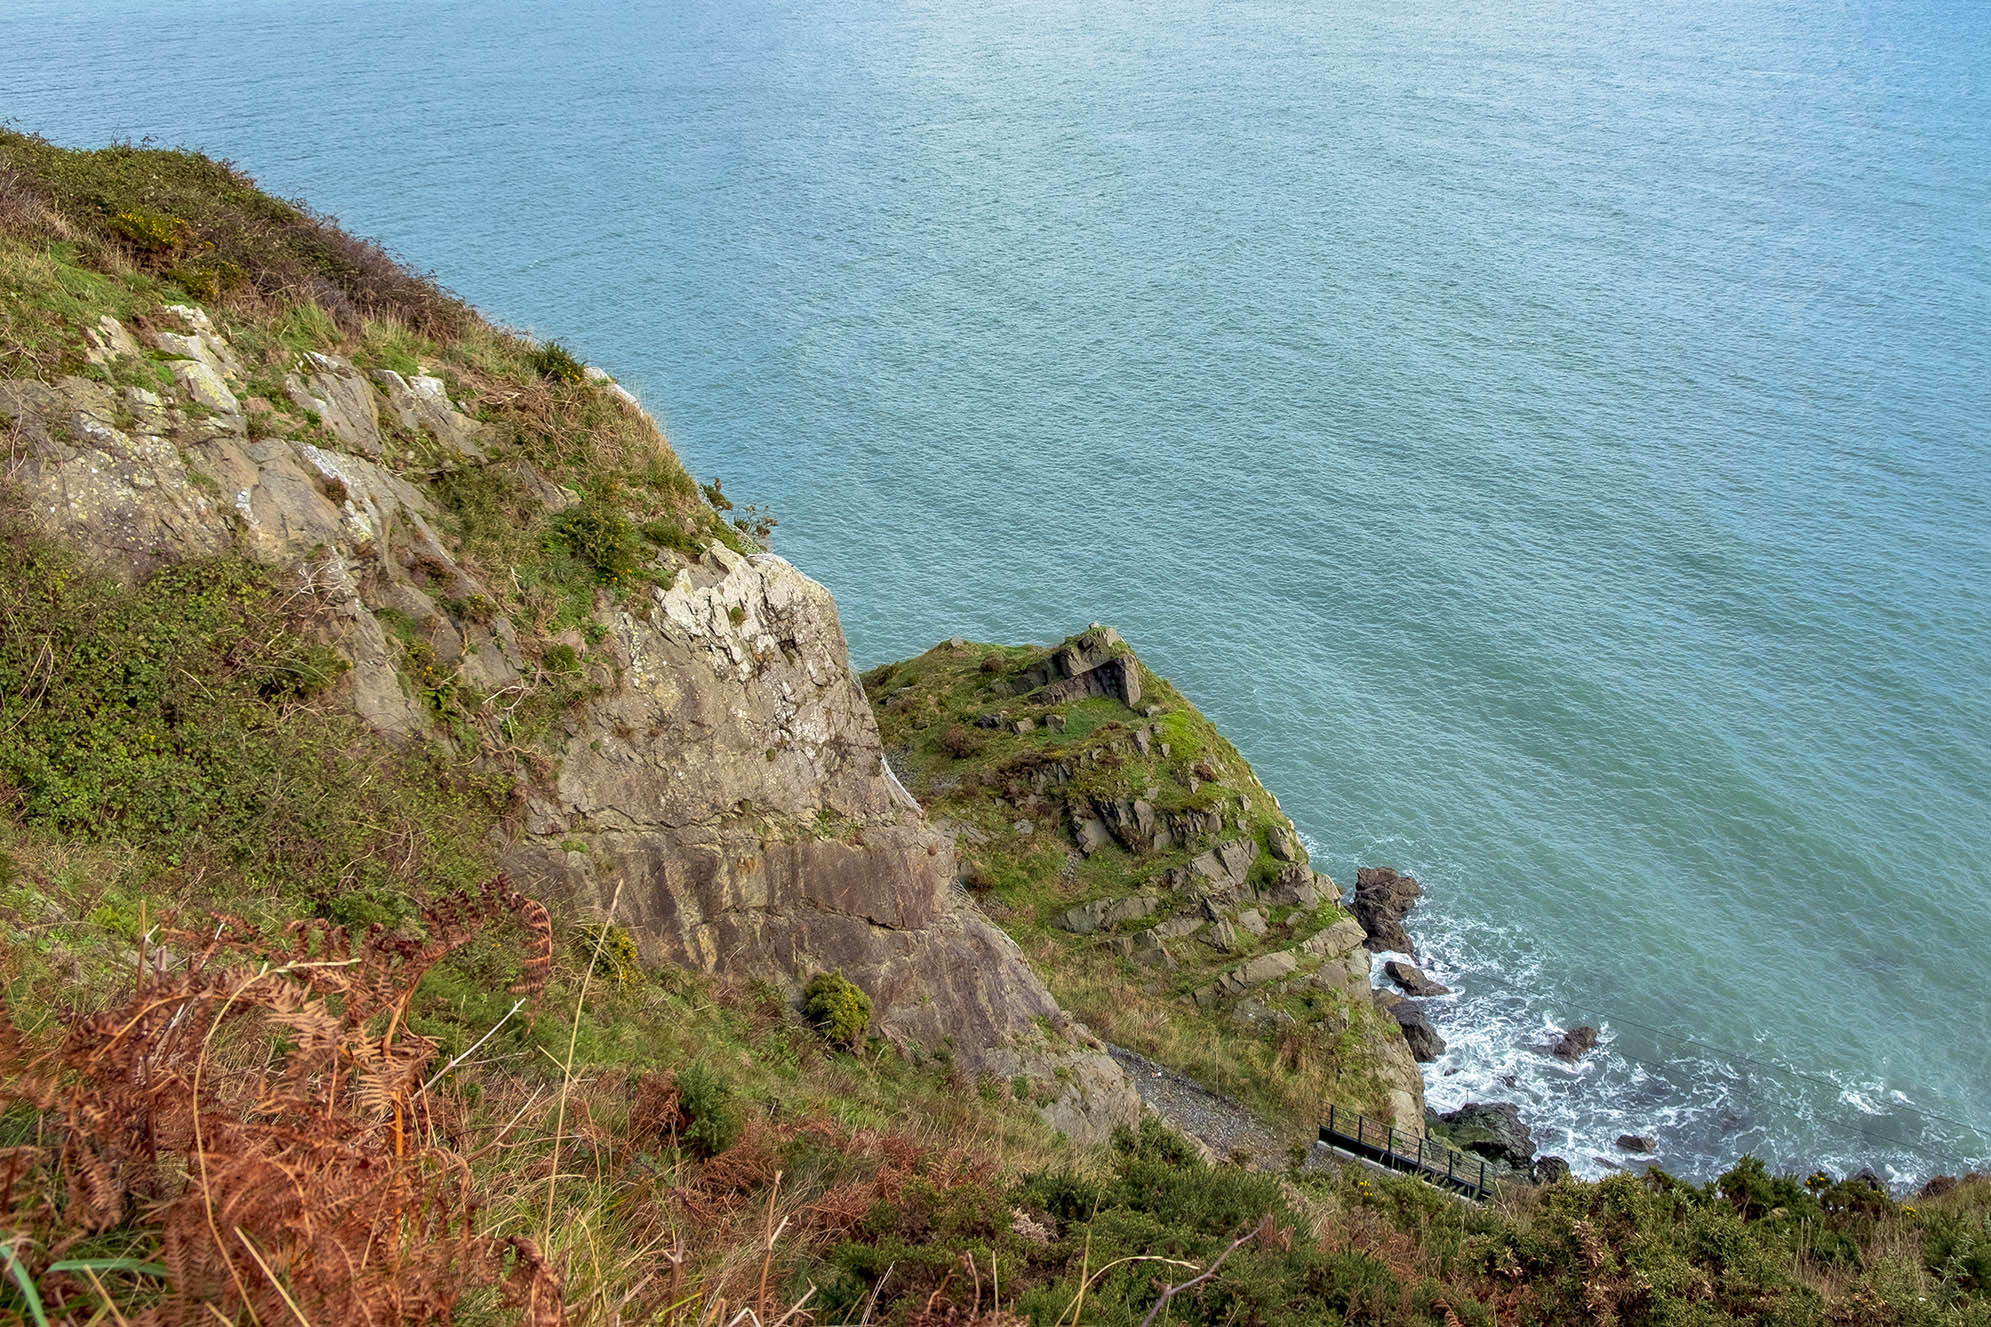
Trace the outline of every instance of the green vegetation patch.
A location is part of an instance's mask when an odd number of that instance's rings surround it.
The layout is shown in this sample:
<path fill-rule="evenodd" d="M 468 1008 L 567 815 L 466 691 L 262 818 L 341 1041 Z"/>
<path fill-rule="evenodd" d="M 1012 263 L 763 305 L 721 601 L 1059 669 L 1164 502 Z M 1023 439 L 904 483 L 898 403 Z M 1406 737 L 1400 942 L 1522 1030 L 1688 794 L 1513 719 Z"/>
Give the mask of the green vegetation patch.
<path fill-rule="evenodd" d="M 412 890 L 420 894 L 471 882 L 489 868 L 483 832 L 495 822 L 504 794 L 499 782 L 431 747 L 390 745 L 323 699 L 345 668 L 335 653 L 313 640 L 278 572 L 235 558 L 164 567 L 132 587 L 94 571 L 63 547 L 29 530 L 20 515 L 0 507 L 0 552 L 10 567 L 0 586 L 0 808 L 20 826 L 79 841 L 117 840 L 141 845 L 151 873 L 191 870 L 197 860 L 243 874 L 255 886 L 328 899 Z"/>
<path fill-rule="evenodd" d="M 64 149 L 33 135 L 0 129 L 0 229 L 77 243 L 90 251 L 114 250 L 92 265 L 102 267 L 129 261 L 166 277 L 196 300 L 295 303 L 308 298 L 348 331 L 357 332 L 369 318 L 390 318 L 432 335 L 459 333 L 473 318 L 468 308 L 427 277 L 408 271 L 376 245 L 353 237 L 301 204 L 274 198 L 229 164 L 193 152 L 117 145 L 95 150 Z"/>

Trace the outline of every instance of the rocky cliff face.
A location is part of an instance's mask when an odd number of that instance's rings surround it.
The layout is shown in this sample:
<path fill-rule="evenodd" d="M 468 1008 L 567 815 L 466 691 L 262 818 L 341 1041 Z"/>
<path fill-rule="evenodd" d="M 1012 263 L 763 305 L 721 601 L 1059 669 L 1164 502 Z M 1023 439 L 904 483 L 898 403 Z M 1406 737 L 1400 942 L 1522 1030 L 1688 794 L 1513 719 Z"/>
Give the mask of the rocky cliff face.
<path fill-rule="evenodd" d="M 1076 1139 L 1090 1140 L 1135 1117 L 1139 1101 L 1097 1041 L 1062 1013 L 1012 943 L 955 890 L 952 850 L 886 770 L 875 723 L 852 672 L 831 595 L 777 556 L 742 556 L 716 543 L 697 556 L 657 552 L 664 574 L 642 597 L 598 595 L 590 640 L 576 636 L 595 694 L 568 709 L 533 763 L 546 773 L 523 786 L 523 820 L 497 849 L 511 872 L 617 911 L 648 955 L 701 969 L 793 983 L 837 967 L 874 997 L 876 1030 L 914 1053 L 948 1057 L 965 1075 L 1028 1076 L 1047 1115 Z M 172 307 L 140 338 L 108 317 L 87 328 L 90 360 L 109 381 L 157 381 L 158 390 L 89 380 L 0 380 L 0 425 L 11 437 L 12 480 L 38 519 L 134 576 L 163 561 L 239 552 L 296 570 L 299 597 L 350 664 L 342 700 L 389 738 L 422 741 L 434 720 L 393 633 L 420 641 L 426 658 L 487 698 L 520 691 L 531 664 L 512 621 L 462 608 L 494 599 L 451 544 L 427 486 L 436 475 L 502 467 L 508 484 L 555 510 L 577 500 L 461 410 L 440 377 L 363 371 L 336 354 L 301 354 L 275 386 L 244 371 L 242 359 L 201 308 Z"/>

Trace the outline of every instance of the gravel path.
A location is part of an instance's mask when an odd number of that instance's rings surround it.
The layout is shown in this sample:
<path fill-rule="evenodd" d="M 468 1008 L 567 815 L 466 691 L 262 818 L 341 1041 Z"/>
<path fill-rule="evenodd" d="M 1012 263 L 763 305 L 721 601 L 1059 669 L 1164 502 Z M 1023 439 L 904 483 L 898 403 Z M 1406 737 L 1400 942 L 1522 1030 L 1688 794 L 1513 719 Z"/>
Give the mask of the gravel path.
<path fill-rule="evenodd" d="M 1110 1044 L 1109 1051 L 1126 1072 L 1143 1100 L 1182 1132 L 1206 1144 L 1217 1161 L 1240 1159 L 1259 1168 L 1282 1170 L 1290 1163 L 1290 1145 L 1296 1140 L 1254 1114 L 1244 1104 L 1123 1047 Z"/>

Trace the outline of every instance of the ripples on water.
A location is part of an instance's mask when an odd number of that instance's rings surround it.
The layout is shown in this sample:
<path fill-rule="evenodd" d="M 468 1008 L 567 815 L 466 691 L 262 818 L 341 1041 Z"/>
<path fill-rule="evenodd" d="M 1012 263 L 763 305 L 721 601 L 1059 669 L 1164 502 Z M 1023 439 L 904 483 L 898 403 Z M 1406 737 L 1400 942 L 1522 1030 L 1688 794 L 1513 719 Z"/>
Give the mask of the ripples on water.
<path fill-rule="evenodd" d="M 1432 1098 L 1514 1097 L 1582 1170 L 1624 1130 L 1660 1134 L 1666 1163 L 1703 1174 L 1744 1145 L 1795 1164 L 1890 1161 L 1907 1174 L 1991 1161 L 1991 1145 L 1910 1107 L 1991 1128 L 1987 620 L 1991 583 L 1989 10 L 1977 3 L 1415 0 L 1403 4 L 773 5 L 210 3 L 164 7 L 15 0 L 0 57 L 0 114 L 71 143 L 140 135 L 200 145 L 388 240 L 499 318 L 561 337 L 642 388 L 693 465 L 782 515 L 782 550 L 835 588 L 860 663 L 907 655 L 949 635 L 1049 639 L 1110 619 L 1235 738 L 1338 876 L 1371 861 L 1417 870 L 1432 892 L 1416 921 L 1435 967 L 1462 988 L 1438 1019 L 1456 1049 L 1433 1073 Z M 1571 1073 L 1526 1052 L 1550 1023 L 1604 1023 L 1608 1053 Z"/>

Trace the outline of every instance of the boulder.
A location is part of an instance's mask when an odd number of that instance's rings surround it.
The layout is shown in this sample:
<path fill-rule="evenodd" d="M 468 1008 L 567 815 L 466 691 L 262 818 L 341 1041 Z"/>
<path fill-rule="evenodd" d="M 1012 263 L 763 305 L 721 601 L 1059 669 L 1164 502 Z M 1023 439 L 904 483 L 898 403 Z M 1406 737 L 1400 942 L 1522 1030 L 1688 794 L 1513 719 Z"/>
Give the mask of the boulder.
<path fill-rule="evenodd" d="M 1567 1179 L 1571 1176 L 1571 1169 L 1568 1162 L 1563 1158 L 1555 1155 L 1543 1155 L 1535 1158 L 1530 1167 L 1530 1180 L 1537 1185 L 1548 1185 Z"/>
<path fill-rule="evenodd" d="M 1124 936 L 1115 936 L 1107 942 L 1109 950 L 1119 956 L 1166 970 L 1174 970 L 1178 964 L 1152 927 Z"/>
<path fill-rule="evenodd" d="M 1209 932 L 1201 937 L 1202 942 L 1224 953 L 1235 952 L 1241 944 L 1237 929 L 1232 921 L 1226 918 L 1217 920 Z"/>
<path fill-rule="evenodd" d="M 1157 924 L 1153 929 L 1158 937 L 1165 940 L 1190 936 L 1207 924 L 1206 919 L 1192 914 L 1184 914 Z"/>
<path fill-rule="evenodd" d="M 1520 1119 L 1518 1108 L 1510 1103 L 1468 1103 L 1458 1109 L 1440 1116 L 1454 1145 L 1522 1171 L 1528 1170 L 1536 1151 L 1530 1130 Z"/>
<path fill-rule="evenodd" d="M 86 326 L 83 331 L 86 347 L 85 357 L 89 363 L 107 367 L 121 357 L 137 357 L 143 352 L 131 334 L 116 318 L 104 314 L 94 326 Z"/>
<path fill-rule="evenodd" d="M 1359 923 L 1353 919 L 1344 917 L 1302 941 L 1300 948 L 1309 954 L 1334 955 L 1346 954 L 1362 947 L 1363 935 Z M 1366 951 L 1363 956 L 1363 965 L 1366 972 L 1367 960 Z"/>
<path fill-rule="evenodd" d="M 1390 960 L 1384 964 L 1385 972 L 1398 986 L 1412 996 L 1425 997 L 1441 996 L 1451 993 L 1451 989 L 1430 979 L 1414 965 L 1396 960 Z"/>
<path fill-rule="evenodd" d="M 1324 896 L 1322 884 L 1324 879 L 1301 863 L 1287 863 L 1263 893 L 1264 900 L 1273 906 L 1293 906 L 1306 909 L 1316 908 Z M 1325 893 L 1338 893 L 1328 881 Z"/>
<path fill-rule="evenodd" d="M 387 398 L 389 408 L 404 430 L 410 433 L 427 431 L 445 446 L 471 459 L 481 459 L 482 454 L 477 442 L 480 426 L 455 408 L 441 379 L 426 374 L 407 378 L 392 370 L 380 369 L 371 375 Z"/>
<path fill-rule="evenodd" d="M 1099 930 L 1152 915 L 1159 907 L 1159 899 L 1152 895 L 1132 895 L 1097 899 L 1071 908 L 1053 920 L 1053 925 L 1080 935 L 1089 935 Z"/>
<path fill-rule="evenodd" d="M 1651 1135 L 1628 1134 L 1620 1134 L 1615 1141 L 1620 1150 L 1637 1154 L 1655 1154 L 1658 1149 L 1658 1140 Z"/>
<path fill-rule="evenodd" d="M 1263 937 L 1270 927 L 1266 919 L 1258 909 L 1253 908 L 1245 911 L 1237 917 L 1236 924 L 1242 930 L 1256 937 Z"/>
<path fill-rule="evenodd" d="M 1291 827 L 1283 824 L 1274 826 L 1267 832 L 1267 846 L 1273 857 L 1285 863 L 1302 864 L 1307 860 L 1306 852 L 1297 835 Z"/>
<path fill-rule="evenodd" d="M 1213 982 L 1193 992 L 1191 997 L 1200 1009 L 1207 1011 L 1215 1008 L 1223 999 L 1239 995 L 1252 988 L 1291 974 L 1297 967 L 1297 956 L 1291 951 L 1260 955 L 1223 973 Z"/>
<path fill-rule="evenodd" d="M 1596 1028 L 1585 1025 L 1570 1029 L 1545 1049 L 1554 1057 L 1571 1062 L 1578 1060 L 1598 1044 L 1598 1033 Z"/>
<path fill-rule="evenodd" d="M 305 372 L 291 372 L 284 380 L 285 394 L 294 406 L 317 416 L 322 426 L 342 447 L 374 459 L 382 455 L 374 391 L 347 358 L 311 352 L 304 357 Z"/>
<path fill-rule="evenodd" d="M 1445 1050 L 1446 1044 L 1432 1027 L 1422 1007 L 1409 1000 L 1400 1000 L 1388 1007 L 1387 1012 L 1396 1020 L 1415 1059 L 1423 1064 L 1435 1061 Z"/>
<path fill-rule="evenodd" d="M 1414 943 L 1401 922 L 1423 891 L 1415 878 L 1388 868 L 1361 868 L 1358 872 L 1355 893 L 1350 907 L 1368 935 L 1367 946 L 1373 951 L 1389 951 L 1415 955 Z"/>
<path fill-rule="evenodd" d="M 1193 872 L 1218 885 L 1227 885 L 1234 888 L 1244 885 L 1248 870 L 1257 856 L 1252 844 L 1242 840 L 1234 840 L 1217 846 L 1191 860 L 1189 864 Z"/>

